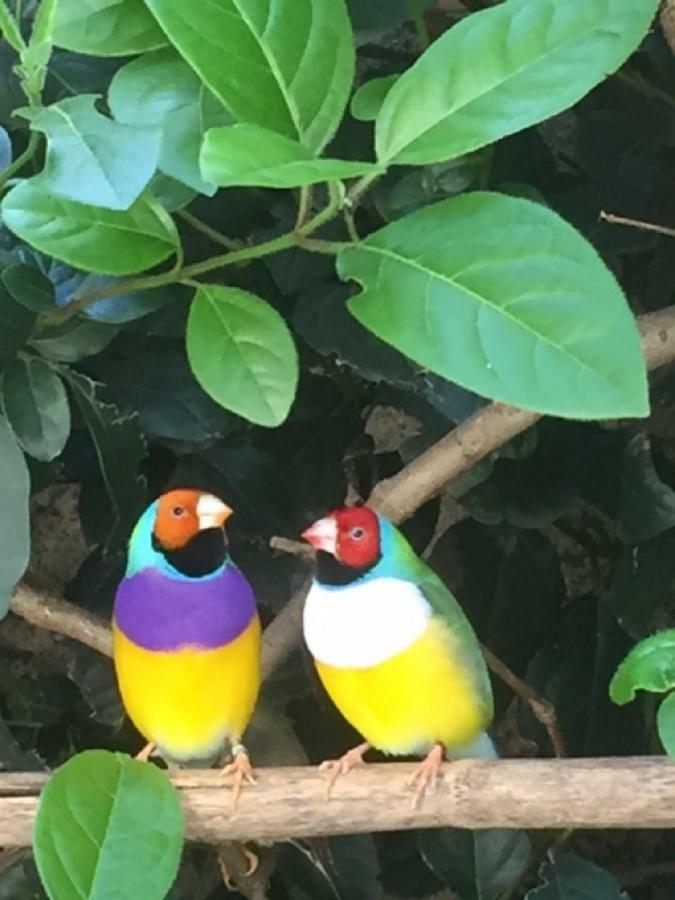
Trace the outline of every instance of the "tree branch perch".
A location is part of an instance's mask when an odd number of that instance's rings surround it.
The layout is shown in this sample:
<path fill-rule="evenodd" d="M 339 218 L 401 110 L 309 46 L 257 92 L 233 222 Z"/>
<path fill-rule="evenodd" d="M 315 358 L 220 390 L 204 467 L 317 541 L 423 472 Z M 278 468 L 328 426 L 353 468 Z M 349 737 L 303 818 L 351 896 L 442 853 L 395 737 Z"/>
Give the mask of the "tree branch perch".
<path fill-rule="evenodd" d="M 330 802 L 325 800 L 325 779 L 314 766 L 258 769 L 258 785 L 243 790 L 236 813 L 232 813 L 232 792 L 218 771 L 187 770 L 169 774 L 180 793 L 185 816 L 187 838 L 203 842 L 266 840 L 436 827 L 558 829 L 667 829 L 675 827 L 675 764 L 663 757 L 545 760 L 456 761 L 444 764 L 436 791 L 426 796 L 418 809 L 412 811 L 407 781 L 415 767 L 408 763 L 372 763 L 337 781 Z M 29 846 L 41 788 L 48 775 L 42 773 L 0 774 L 0 846 L 7 848 Z"/>

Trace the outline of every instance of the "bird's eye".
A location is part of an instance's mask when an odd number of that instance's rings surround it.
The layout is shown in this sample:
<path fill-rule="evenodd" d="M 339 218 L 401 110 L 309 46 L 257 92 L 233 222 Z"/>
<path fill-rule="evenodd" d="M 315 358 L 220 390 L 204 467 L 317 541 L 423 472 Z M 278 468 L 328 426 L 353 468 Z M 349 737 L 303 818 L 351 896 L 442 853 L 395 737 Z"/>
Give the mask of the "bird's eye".
<path fill-rule="evenodd" d="M 356 527 L 351 530 L 350 535 L 353 539 L 357 540 L 361 540 L 365 535 L 365 530 L 361 527 Z"/>
<path fill-rule="evenodd" d="M 174 517 L 179 518 L 185 515 L 186 511 L 184 507 L 180 506 L 174 506 L 171 511 Z"/>

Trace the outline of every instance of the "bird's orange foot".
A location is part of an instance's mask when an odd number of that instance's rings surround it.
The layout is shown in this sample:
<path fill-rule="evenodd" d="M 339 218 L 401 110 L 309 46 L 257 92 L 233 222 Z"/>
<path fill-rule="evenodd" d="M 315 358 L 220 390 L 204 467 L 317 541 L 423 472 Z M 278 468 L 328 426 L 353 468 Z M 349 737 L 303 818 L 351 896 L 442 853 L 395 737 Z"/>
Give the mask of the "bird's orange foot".
<path fill-rule="evenodd" d="M 236 810 L 244 781 L 252 785 L 256 785 L 256 782 L 248 754 L 244 745 L 237 741 L 232 741 L 232 753 L 233 757 L 232 761 L 221 770 L 221 774 L 225 776 L 234 775 L 233 800 L 233 811 Z"/>
<path fill-rule="evenodd" d="M 319 771 L 328 773 L 328 779 L 326 789 L 326 802 L 330 799 L 331 792 L 336 781 L 340 776 L 348 774 L 352 769 L 358 766 L 364 765 L 363 755 L 370 748 L 370 744 L 366 742 L 351 749 L 338 759 L 325 761 L 320 764 Z"/>
<path fill-rule="evenodd" d="M 156 749 L 156 744 L 152 742 L 148 742 L 142 749 L 134 758 L 139 761 L 144 762 L 148 762 L 151 756 Z"/>
<path fill-rule="evenodd" d="M 428 789 L 431 792 L 435 791 L 436 783 L 444 757 L 444 749 L 442 745 L 437 742 L 432 748 L 423 761 L 414 772 L 408 783 L 408 787 L 414 787 L 414 791 L 411 808 L 416 810 Z"/>

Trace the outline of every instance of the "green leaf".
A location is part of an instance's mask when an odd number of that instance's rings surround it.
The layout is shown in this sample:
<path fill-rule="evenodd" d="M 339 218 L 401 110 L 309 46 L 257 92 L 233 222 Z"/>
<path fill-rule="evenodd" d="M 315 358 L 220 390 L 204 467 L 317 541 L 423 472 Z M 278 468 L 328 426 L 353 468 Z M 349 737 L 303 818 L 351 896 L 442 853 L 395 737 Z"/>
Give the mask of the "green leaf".
<path fill-rule="evenodd" d="M 0 126 L 0 173 L 9 167 L 12 161 L 13 151 L 10 137 L 6 129 Z"/>
<path fill-rule="evenodd" d="M 177 793 L 164 773 L 155 766 L 102 750 L 88 750 L 73 757 L 53 774 L 42 791 L 34 831 L 34 852 L 41 879 L 51 900 L 81 899 L 86 900 L 107 900 L 113 896 L 149 900 L 163 900 L 176 877 L 183 844 L 183 818 Z"/>
<path fill-rule="evenodd" d="M 25 451 L 38 460 L 49 461 L 60 454 L 70 433 L 70 413 L 66 391 L 60 378 L 45 361 L 35 357 L 20 356 L 5 368 L 0 384 L 2 406 L 6 417 L 13 429 L 19 443 Z"/>
<path fill-rule="evenodd" d="M 400 76 L 398 74 L 374 78 L 359 87 L 351 99 L 350 108 L 351 113 L 354 118 L 361 121 L 372 121 L 376 119 L 387 95 Z"/>
<path fill-rule="evenodd" d="M 165 46 L 169 41 L 144 5 L 142 0 L 58 0 L 53 40 L 56 45 L 75 52 L 100 56 L 123 56 L 135 54 Z"/>
<path fill-rule="evenodd" d="M 571 418 L 596 418 L 645 415 L 648 411 L 646 375 L 636 325 L 621 290 L 592 247 L 573 228 L 548 209 L 525 200 L 489 193 L 476 192 L 431 205 L 374 233 L 359 244 L 343 249 L 338 258 L 338 272 L 343 279 L 354 278 L 365 288 L 349 302 L 350 311 L 371 331 L 423 366 L 483 396 L 533 410 Z"/>
<path fill-rule="evenodd" d="M 159 157 L 161 134 L 160 128 L 150 126 L 140 127 L 121 124 L 101 115 L 95 108 L 96 94 L 82 94 L 42 108 L 24 108 L 18 112 L 31 122 L 32 129 L 47 135 L 48 143 L 45 167 L 39 178 L 42 187 L 69 200 L 115 210 L 127 210 L 140 195 L 155 173 Z"/>
<path fill-rule="evenodd" d="M 0 529 L 0 618 L 4 617 L 8 610 L 12 591 L 27 567 L 30 549 L 29 510 L 29 498 L 30 490 L 29 475 L 24 456 L 18 445 L 14 434 L 4 415 L 0 414 L 0 469 L 2 473 L 3 495 L 2 502 L 3 514 Z"/>
<path fill-rule="evenodd" d="M 675 526 L 675 491 L 660 479 L 654 465 L 652 457 L 649 438 L 644 434 L 637 434 L 629 441 L 620 464 L 620 488 L 618 492 L 618 523 L 622 538 L 628 544 L 637 544 L 647 540 Z"/>
<path fill-rule="evenodd" d="M 573 853 L 556 851 L 551 862 L 547 862 L 543 868 L 542 875 L 546 883 L 528 892 L 525 900 L 630 900 L 623 892 L 617 880 L 609 873 L 588 860 L 582 858 Z"/>
<path fill-rule="evenodd" d="M 661 631 L 637 644 L 629 653 L 618 668 L 611 681 L 609 688 L 609 694 L 614 703 L 621 705 L 631 702 L 639 689 L 655 693 L 663 693 L 675 687 L 675 629 Z"/>
<path fill-rule="evenodd" d="M 151 437 L 192 443 L 208 442 L 230 431 L 239 421 L 204 392 L 190 370 L 184 350 L 172 344 L 167 347 L 165 343 L 145 342 L 136 348 L 133 356 L 118 355 L 115 359 L 106 359 L 104 367 L 97 371 L 106 386 L 106 396 L 111 396 L 122 411 L 136 411 L 145 432 Z"/>
<path fill-rule="evenodd" d="M 317 158 L 300 143 L 255 124 L 236 124 L 209 130 L 206 134 L 200 158 L 202 177 L 222 187 L 243 186 L 278 188 L 292 188 L 332 180 L 343 179 L 380 171 L 378 166 L 367 163 L 334 159 Z"/>
<path fill-rule="evenodd" d="M 24 345 L 31 333 L 35 320 L 35 314 L 17 302 L 5 291 L 0 288 L 0 367 L 15 356 L 16 352 Z"/>
<path fill-rule="evenodd" d="M 80 317 L 72 317 L 59 325 L 40 329 L 31 339 L 30 344 L 44 356 L 52 361 L 71 363 L 98 353 L 106 347 L 118 334 L 119 328 L 110 324 L 94 321 Z"/>
<path fill-rule="evenodd" d="M 49 311 L 55 309 L 55 297 L 53 285 L 47 276 L 34 266 L 23 263 L 16 263 L 10 265 L 1 272 L 0 279 L 8 292 L 15 300 L 28 310 L 37 313 Z"/>
<path fill-rule="evenodd" d="M 460 895 L 463 900 L 495 900 L 516 883 L 529 866 L 532 854 L 531 843 L 526 833 L 513 830 L 492 829 L 472 832 L 464 829 L 445 828 L 420 832 L 419 844 L 422 857 L 434 874 L 449 888 Z"/>
<path fill-rule="evenodd" d="M 16 20 L 9 8 L 5 0 L 0 0 L 0 33 L 11 47 L 19 53 L 26 47 L 20 29 Z"/>
<path fill-rule="evenodd" d="M 562 3 L 557 0 L 509 0 L 490 9 L 468 16 L 433 43 L 412 68 L 405 72 L 387 96 L 376 122 L 377 157 L 381 162 L 416 165 L 453 158 L 528 127 L 573 105 L 609 74 L 613 73 L 638 46 L 655 14 L 659 0 L 586 0 L 582 3 Z"/>
<path fill-rule="evenodd" d="M 17 236 L 40 251 L 88 271 L 100 274 L 123 275 L 137 273 L 153 266 L 170 256 L 178 247 L 178 237 L 171 221 L 161 208 L 141 198 L 127 211 L 107 210 L 55 197 L 38 182 L 31 180 L 20 183 L 5 196 L 0 207 L 4 224 Z"/>
<path fill-rule="evenodd" d="M 191 306 L 187 325 L 186 344 L 188 357 L 193 373 L 202 386 L 219 404 L 255 423 L 270 427 L 281 424 L 286 418 L 295 394 L 298 377 L 298 359 L 292 337 L 280 315 L 262 299 L 245 291 L 231 287 L 208 285 L 198 290 Z"/>
<path fill-rule="evenodd" d="M 222 104 L 202 83 L 187 63 L 171 48 L 143 55 L 119 69 L 111 83 L 108 95 L 110 109 L 117 121 L 136 126 L 152 125 L 163 128 L 159 164 L 160 171 L 209 196 L 215 194 L 216 186 L 202 180 L 199 169 L 199 155 L 205 129 L 230 122 L 232 117 Z"/>
<path fill-rule="evenodd" d="M 675 759 L 675 693 L 671 693 L 664 698 L 657 712 L 657 728 L 660 740 L 667 754 L 673 759 Z"/>
<path fill-rule="evenodd" d="M 97 395 L 97 385 L 91 379 L 64 367 L 61 374 L 68 384 L 94 444 L 102 475 L 113 509 L 114 526 L 108 539 L 108 546 L 123 546 L 145 504 L 145 478 L 138 472 L 146 453 L 146 447 L 136 416 L 122 416 L 114 405 L 102 402 Z"/>
<path fill-rule="evenodd" d="M 176 47 L 205 83 L 239 120 L 255 123 L 300 141 L 314 153 L 323 148 L 334 133 L 343 115 L 353 78 L 354 66 L 353 38 L 344 0 L 222 0 L 217 4 L 209 0 L 145 0 L 146 4 Z"/>
<path fill-rule="evenodd" d="M 110 324 L 124 324 L 141 318 L 159 309 L 172 299 L 170 288 L 160 288 L 135 292 L 129 292 L 95 302 L 85 308 L 81 314 L 87 318 Z M 111 289 L 120 284 L 119 280 L 108 276 L 94 275 L 86 275 L 72 296 L 73 301 L 90 293 Z"/>

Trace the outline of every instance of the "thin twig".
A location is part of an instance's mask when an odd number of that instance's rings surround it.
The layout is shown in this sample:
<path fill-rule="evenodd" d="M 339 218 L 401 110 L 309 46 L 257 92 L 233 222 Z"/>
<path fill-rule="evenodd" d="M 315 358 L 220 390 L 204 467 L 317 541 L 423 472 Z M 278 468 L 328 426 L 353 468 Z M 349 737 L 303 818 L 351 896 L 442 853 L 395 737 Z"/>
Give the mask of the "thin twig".
<path fill-rule="evenodd" d="M 653 232 L 671 237 L 675 237 L 675 229 L 655 224 L 621 216 L 601 211 L 599 216 L 600 220 L 608 222 L 610 224 L 616 224 L 629 226 L 638 229 Z"/>
<path fill-rule="evenodd" d="M 555 708 L 551 702 L 538 694 L 524 681 L 514 673 L 488 648 L 483 645 L 483 654 L 490 669 L 519 697 L 529 705 L 534 715 L 546 730 L 556 757 L 561 758 L 566 756 L 564 740 L 559 725 Z"/>
<path fill-rule="evenodd" d="M 38 149 L 40 136 L 37 132 L 31 132 L 29 138 L 26 148 L 0 175 L 0 190 L 2 190 L 5 186 L 34 156 Z"/>
<path fill-rule="evenodd" d="M 241 249 L 243 245 L 242 242 L 228 237 L 219 232 L 188 211 L 183 209 L 179 209 L 174 213 L 193 228 L 208 237 L 215 243 L 225 247 L 229 250 L 235 251 Z"/>

